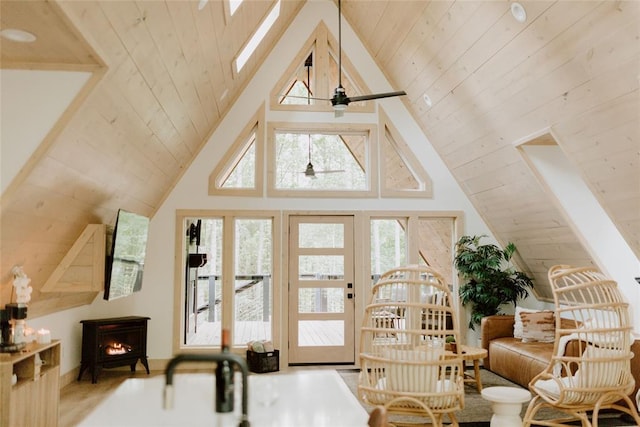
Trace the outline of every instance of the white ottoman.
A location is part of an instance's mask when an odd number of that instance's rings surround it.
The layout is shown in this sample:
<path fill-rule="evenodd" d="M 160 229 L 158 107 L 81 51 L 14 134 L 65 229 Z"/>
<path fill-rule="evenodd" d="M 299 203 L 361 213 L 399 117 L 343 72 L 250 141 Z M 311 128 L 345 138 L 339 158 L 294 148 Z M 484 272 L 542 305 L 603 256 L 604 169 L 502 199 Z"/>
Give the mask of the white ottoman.
<path fill-rule="evenodd" d="M 520 416 L 523 403 L 527 402 L 531 399 L 531 395 L 529 391 L 519 388 L 498 386 L 484 388 L 481 393 L 482 397 L 491 403 L 493 414 L 490 425 L 492 427 L 522 427 L 522 420 Z"/>

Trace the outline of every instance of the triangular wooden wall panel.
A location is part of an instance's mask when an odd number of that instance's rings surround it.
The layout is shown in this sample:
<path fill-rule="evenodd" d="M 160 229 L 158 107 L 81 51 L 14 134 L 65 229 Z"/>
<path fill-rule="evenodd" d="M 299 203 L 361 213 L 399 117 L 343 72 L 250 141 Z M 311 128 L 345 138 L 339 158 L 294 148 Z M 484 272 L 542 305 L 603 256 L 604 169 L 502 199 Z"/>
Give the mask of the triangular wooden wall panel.
<path fill-rule="evenodd" d="M 106 251 L 106 224 L 89 224 L 42 287 L 40 292 L 101 292 L 104 288 Z"/>

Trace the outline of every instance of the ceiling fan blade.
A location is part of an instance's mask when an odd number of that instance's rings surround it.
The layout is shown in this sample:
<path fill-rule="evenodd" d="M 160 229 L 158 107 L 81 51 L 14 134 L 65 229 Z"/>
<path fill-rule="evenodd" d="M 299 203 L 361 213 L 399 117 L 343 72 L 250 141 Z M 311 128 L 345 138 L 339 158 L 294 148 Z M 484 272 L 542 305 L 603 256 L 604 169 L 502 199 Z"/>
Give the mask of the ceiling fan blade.
<path fill-rule="evenodd" d="M 309 97 L 305 96 L 285 95 L 281 95 L 280 98 L 292 98 L 308 100 L 328 101 L 329 101 L 333 100 L 331 98 L 327 98 Z"/>
<path fill-rule="evenodd" d="M 326 170 L 322 171 L 315 171 L 316 174 L 327 174 L 336 173 L 340 173 L 347 172 L 344 170 Z"/>
<path fill-rule="evenodd" d="M 358 96 L 350 97 L 348 98 L 349 102 L 354 102 L 371 100 L 391 97 L 407 95 L 405 91 L 397 91 L 395 92 L 390 92 L 374 94 Z"/>

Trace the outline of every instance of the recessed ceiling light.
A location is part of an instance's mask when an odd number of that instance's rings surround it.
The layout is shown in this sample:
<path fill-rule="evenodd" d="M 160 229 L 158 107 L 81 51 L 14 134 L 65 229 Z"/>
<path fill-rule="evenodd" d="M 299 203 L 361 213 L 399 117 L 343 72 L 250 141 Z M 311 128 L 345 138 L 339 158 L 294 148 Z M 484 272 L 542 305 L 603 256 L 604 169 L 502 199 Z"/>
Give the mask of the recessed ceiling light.
<path fill-rule="evenodd" d="M 24 30 L 8 28 L 9 29 L 4 29 L 0 31 L 0 35 L 4 38 L 15 42 L 28 43 L 34 42 L 36 40 L 36 36 L 33 34 Z"/>
<path fill-rule="evenodd" d="M 432 107 L 432 102 L 429 96 L 425 93 L 423 96 L 423 99 L 428 108 Z"/>
<path fill-rule="evenodd" d="M 512 15 L 516 20 L 517 21 L 521 23 L 525 22 L 527 17 L 525 8 L 519 3 L 515 2 L 511 4 L 511 11 Z"/>

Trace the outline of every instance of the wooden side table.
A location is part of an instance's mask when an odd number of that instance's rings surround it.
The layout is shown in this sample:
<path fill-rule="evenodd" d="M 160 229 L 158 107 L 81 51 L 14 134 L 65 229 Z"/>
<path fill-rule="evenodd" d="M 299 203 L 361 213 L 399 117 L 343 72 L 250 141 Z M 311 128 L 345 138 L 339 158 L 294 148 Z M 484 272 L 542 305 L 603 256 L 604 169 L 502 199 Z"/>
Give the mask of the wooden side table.
<path fill-rule="evenodd" d="M 464 345 L 458 345 L 463 360 L 464 368 L 466 368 L 466 362 L 472 362 L 474 371 L 473 376 L 465 372 L 464 373 L 464 383 L 475 383 L 478 391 L 480 394 L 482 391 L 482 384 L 480 374 L 480 369 L 479 364 L 480 360 L 485 358 L 489 355 L 486 349 Z M 446 350 L 445 355 L 453 355 L 454 353 Z"/>

